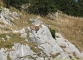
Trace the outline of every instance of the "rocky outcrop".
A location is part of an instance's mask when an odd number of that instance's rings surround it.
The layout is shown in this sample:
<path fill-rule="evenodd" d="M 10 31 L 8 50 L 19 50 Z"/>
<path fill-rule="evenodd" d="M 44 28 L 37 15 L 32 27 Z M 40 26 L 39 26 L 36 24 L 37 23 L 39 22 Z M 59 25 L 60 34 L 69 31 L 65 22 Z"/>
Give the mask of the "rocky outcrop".
<path fill-rule="evenodd" d="M 31 23 L 32 22 L 32 25 L 30 26 L 25 30 L 24 28 L 19 31 L 16 31 L 15 29 L 14 33 L 18 33 L 18 32 L 22 35 L 19 35 L 23 38 L 25 38 L 25 40 L 23 41 L 27 40 L 29 40 L 25 42 L 27 43 L 14 43 L 14 46 L 13 47 L 9 49 L 5 49 L 5 48 L 0 49 L 0 59 L 3 60 L 8 60 L 10 57 L 10 60 L 79 60 L 77 59 L 83 60 L 83 53 L 79 51 L 78 47 L 77 49 L 75 45 L 71 43 L 66 39 L 63 38 L 61 34 L 57 33 L 55 33 L 56 37 L 56 39 L 53 38 L 50 32 L 50 31 L 47 26 L 43 24 L 44 23 L 37 19 L 33 20 L 34 19 L 30 19 Z M 29 34 L 29 39 L 26 38 L 27 36 L 27 31 Z M 7 35 L 6 36 L 9 40 L 10 36 Z"/>
<path fill-rule="evenodd" d="M 11 12 L 9 9 L 5 8 L 2 7 L 0 15 L 0 22 L 1 22 L 10 26 L 12 26 L 14 24 L 10 21 L 15 21 L 13 20 L 18 19 L 19 15 L 18 16 L 17 12 Z"/>
<path fill-rule="evenodd" d="M 50 32 L 48 28 L 46 26 L 42 25 L 41 26 L 37 32 L 34 30 L 33 29 L 30 33 L 30 37 L 29 35 L 31 41 L 37 45 L 40 49 L 42 49 L 43 52 L 48 56 L 52 55 L 50 54 L 54 54 L 54 55 L 58 53 L 63 52 L 63 51 L 60 47 L 55 41 L 52 37 Z M 35 28 L 36 28 L 36 27 L 35 26 Z M 30 30 L 30 29 L 29 28 L 29 30 Z"/>
<path fill-rule="evenodd" d="M 7 53 L 5 53 L 7 49 L 2 48 L 1 50 L 0 48 L 0 60 L 7 60 Z"/>
<path fill-rule="evenodd" d="M 68 53 L 70 57 L 75 59 L 76 58 L 83 58 L 82 53 L 82 51 L 81 53 L 77 47 L 76 49 L 76 46 L 68 41 L 69 40 L 64 39 L 61 35 L 62 34 L 56 33 L 56 36 L 58 36 L 58 38 L 56 38 L 56 41 L 59 46 L 61 46 L 61 47 L 64 51 L 64 52 Z"/>
<path fill-rule="evenodd" d="M 14 60 L 29 60 L 28 56 L 29 58 L 29 56 L 33 56 L 34 52 L 32 51 L 28 45 L 22 45 L 18 43 L 14 44 L 15 45 L 11 48 L 14 50 L 9 53 L 11 59 Z"/>
<path fill-rule="evenodd" d="M 37 21 L 35 21 L 31 24 L 33 24 L 33 29 L 32 27 L 28 27 L 30 41 L 31 41 L 37 45 L 39 49 L 40 49 L 44 52 L 42 53 L 46 53 L 44 54 L 49 57 L 50 56 L 54 56 L 54 58 L 59 58 L 70 59 L 71 60 L 72 57 L 72 59 L 79 58 L 79 59 L 83 58 L 82 53 L 74 46 L 76 45 L 74 45 L 67 40 L 62 37 L 59 33 L 56 33 L 56 36 L 58 36 L 58 38 L 56 38 L 56 40 L 52 37 L 50 32 L 48 28 L 43 24 L 41 24 L 41 22 L 37 24 Z M 35 29 L 39 28 L 38 29 L 38 30 Z"/>
<path fill-rule="evenodd" d="M 23 38 L 27 38 L 27 34 L 24 28 L 20 30 L 20 31 L 21 36 L 19 37 Z"/>

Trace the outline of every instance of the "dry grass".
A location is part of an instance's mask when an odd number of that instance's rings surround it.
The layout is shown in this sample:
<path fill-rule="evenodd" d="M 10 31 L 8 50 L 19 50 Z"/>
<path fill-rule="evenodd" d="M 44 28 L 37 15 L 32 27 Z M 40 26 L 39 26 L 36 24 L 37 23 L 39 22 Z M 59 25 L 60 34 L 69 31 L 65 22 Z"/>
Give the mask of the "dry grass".
<path fill-rule="evenodd" d="M 30 24 L 28 20 L 30 20 L 28 19 L 33 17 L 33 19 L 36 15 L 26 13 L 25 11 L 21 10 L 22 11 L 15 9 L 17 8 L 10 7 L 10 10 L 13 11 L 11 12 L 16 11 L 19 15 L 18 19 L 14 19 L 16 20 L 13 22 L 16 26 L 12 26 L 12 29 L 21 30 L 19 29 L 25 28 Z"/>
<path fill-rule="evenodd" d="M 64 18 L 62 17 L 57 20 L 55 20 L 56 24 L 56 29 L 61 33 L 62 33 L 63 36 L 71 42 L 75 44 L 79 49 L 83 50 L 83 19 L 81 18 L 72 17 L 68 16 L 70 17 L 65 16 Z"/>
<path fill-rule="evenodd" d="M 3 2 L 1 1 L 3 0 L 0 0 L 0 7 L 3 6 L 5 6 Z"/>

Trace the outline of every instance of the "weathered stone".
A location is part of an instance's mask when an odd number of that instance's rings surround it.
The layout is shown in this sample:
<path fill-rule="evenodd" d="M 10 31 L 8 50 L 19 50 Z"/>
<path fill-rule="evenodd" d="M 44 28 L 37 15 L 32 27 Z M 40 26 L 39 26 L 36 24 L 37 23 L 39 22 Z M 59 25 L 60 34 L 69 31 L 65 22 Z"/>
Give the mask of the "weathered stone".
<path fill-rule="evenodd" d="M 4 26 L 0 24 L 0 28 L 4 28 Z"/>
<path fill-rule="evenodd" d="M 27 38 L 27 33 L 23 33 L 22 35 L 21 33 L 21 38 Z"/>
<path fill-rule="evenodd" d="M 24 28 L 20 30 L 21 35 L 23 33 L 25 33 L 25 29 Z"/>
<path fill-rule="evenodd" d="M 58 34 L 56 34 L 60 37 L 58 38 L 56 38 L 56 42 L 62 47 L 64 51 L 75 56 L 77 58 L 82 58 L 82 54 L 76 47 L 76 46 L 71 43 L 67 40 L 60 36 L 62 35 Z"/>
<path fill-rule="evenodd" d="M 19 31 L 15 30 L 11 31 L 14 33 L 19 33 Z"/>
<path fill-rule="evenodd" d="M 6 36 L 6 37 L 8 41 L 11 37 L 7 35 Z"/>
<path fill-rule="evenodd" d="M 6 41 L 4 40 L 6 39 L 2 38 L 3 41 Z"/>
<path fill-rule="evenodd" d="M 34 19 L 32 18 L 29 19 L 30 22 L 34 22 Z"/>
<path fill-rule="evenodd" d="M 54 20 L 54 17 L 56 16 L 52 16 L 54 15 L 49 13 L 47 16 L 49 19 Z"/>
<path fill-rule="evenodd" d="M 34 53 L 30 48 L 28 45 L 22 45 L 18 43 L 14 44 L 13 48 L 12 46 L 13 51 L 11 51 L 9 55 L 10 55 L 11 59 L 14 60 L 18 59 L 21 60 L 21 58 L 26 57 L 27 58 L 28 56 L 32 56 Z M 24 59 L 27 60 L 28 60 L 28 59 Z M 22 60 L 23 60 L 23 59 L 22 58 Z"/>
<path fill-rule="evenodd" d="M 10 20 L 10 16 L 8 14 L 4 14 L 4 18 L 9 21 Z"/>
<path fill-rule="evenodd" d="M 67 60 L 71 60 L 68 54 L 69 53 L 63 52 L 55 58 L 59 59 L 62 60 L 62 59 Z"/>
<path fill-rule="evenodd" d="M 45 59 L 41 57 L 37 57 L 39 58 L 36 58 L 36 60 L 43 60 Z"/>
<path fill-rule="evenodd" d="M 6 13 L 10 13 L 10 10 L 6 8 L 3 9 L 3 10 L 5 13 L 6 15 Z"/>
<path fill-rule="evenodd" d="M 6 8 L 2 8 L 2 12 L 0 14 L 0 22 L 4 22 L 3 23 L 8 25 L 10 26 L 14 25 L 13 24 L 12 20 L 13 22 L 15 18 L 18 18 L 18 16 L 17 12 L 11 12 L 10 10 Z M 13 17 L 12 18 L 12 16 L 13 16 Z"/>
<path fill-rule="evenodd" d="M 50 54 L 55 54 L 59 53 L 63 51 L 60 47 L 55 41 L 52 37 L 50 32 L 48 28 L 44 25 L 41 25 L 40 29 L 36 32 L 37 31 L 33 30 L 30 32 L 30 36 L 29 36 L 31 41 L 39 46 L 39 48 L 43 50 L 44 53 L 48 56 L 50 56 Z M 30 28 L 29 30 L 31 30 Z M 34 23 L 34 25 L 35 25 L 35 24 Z"/>
<path fill-rule="evenodd" d="M 13 17 L 18 18 L 20 16 L 16 13 L 18 12 L 12 12 Z"/>
<path fill-rule="evenodd" d="M 3 48 L 1 48 L 0 51 L 0 60 L 7 60 L 7 54 L 5 52 L 7 51 Z"/>
<path fill-rule="evenodd" d="M 43 24 L 42 24 L 39 22 L 34 21 L 32 24 L 34 25 L 34 29 L 30 27 L 28 27 L 29 36 L 30 40 L 31 41 L 37 45 L 39 49 L 41 49 L 46 56 L 53 56 L 51 55 L 55 56 L 55 59 L 57 57 L 58 58 L 71 60 L 70 57 L 71 55 L 71 58 L 75 59 L 75 57 L 78 58 L 82 58 L 82 53 L 74 46 L 76 45 L 74 45 L 67 40 L 63 38 L 61 34 L 57 33 L 55 34 L 56 36 L 56 40 L 52 38 L 52 36 L 48 28 Z M 36 28 L 39 28 L 37 31 Z"/>

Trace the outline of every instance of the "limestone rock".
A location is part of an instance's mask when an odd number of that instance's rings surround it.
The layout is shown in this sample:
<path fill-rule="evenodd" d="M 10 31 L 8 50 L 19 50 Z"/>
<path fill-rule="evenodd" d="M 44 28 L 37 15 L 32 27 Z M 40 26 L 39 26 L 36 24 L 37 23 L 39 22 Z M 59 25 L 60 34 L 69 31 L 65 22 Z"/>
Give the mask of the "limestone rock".
<path fill-rule="evenodd" d="M 68 54 L 69 53 L 63 52 L 55 58 L 59 59 L 63 60 L 61 59 L 66 60 L 71 60 Z"/>
<path fill-rule="evenodd" d="M 31 42 L 35 43 L 38 47 L 38 48 L 42 50 L 45 55 L 49 57 L 53 55 L 54 56 L 56 57 L 54 58 L 58 58 L 71 60 L 72 57 L 74 60 L 77 58 L 82 59 L 83 58 L 82 54 L 79 50 L 79 49 L 76 48 L 75 45 L 74 45 L 68 41 L 68 40 L 63 38 L 61 34 L 57 33 L 54 35 L 58 36 L 56 38 L 56 40 L 53 38 L 48 28 L 43 24 L 40 23 L 42 22 L 35 20 L 32 24 L 35 26 L 33 28 L 29 27 L 28 26 L 29 37 Z M 38 30 L 35 29 L 39 28 L 38 29 Z"/>
<path fill-rule="evenodd" d="M 21 33 L 21 38 L 27 38 L 27 33 L 23 33 L 22 35 Z"/>
<path fill-rule="evenodd" d="M 33 29 L 30 33 L 30 37 L 29 35 L 31 41 L 37 45 L 38 45 L 41 50 L 48 56 L 50 56 L 50 54 L 55 54 L 63 52 L 63 51 L 60 46 L 56 43 L 54 39 L 53 39 L 49 30 L 45 25 L 41 25 L 41 26 L 37 32 L 34 30 Z M 31 30 L 30 27 L 29 30 Z M 35 24 L 34 23 L 34 25 L 35 25 Z"/>
<path fill-rule="evenodd" d="M 7 35 L 6 36 L 6 37 L 8 41 L 11 37 Z"/>
<path fill-rule="evenodd" d="M 82 58 L 83 57 L 81 52 L 77 49 L 75 45 L 71 43 L 67 40 L 62 37 L 61 35 L 56 33 L 57 36 L 59 36 L 59 38 L 56 38 L 56 42 L 63 48 L 63 50 L 69 54 L 73 55 L 77 58 Z"/>
<path fill-rule="evenodd" d="M 30 22 L 34 22 L 34 19 L 32 18 L 29 19 Z"/>
<path fill-rule="evenodd" d="M 19 14 L 18 16 L 17 12 L 12 12 L 13 17 L 17 18 L 18 20 Z"/>
<path fill-rule="evenodd" d="M 10 10 L 6 8 L 5 8 L 2 10 L 6 13 L 10 13 Z"/>
<path fill-rule="evenodd" d="M 4 22 L 3 23 L 8 25 L 11 26 L 13 25 L 13 21 L 12 23 L 13 20 L 14 22 L 15 18 L 18 18 L 18 16 L 17 12 L 12 12 L 8 9 L 6 8 L 2 8 L 2 12 L 0 14 L 0 22 Z"/>
<path fill-rule="evenodd" d="M 25 29 L 24 28 L 20 30 L 21 35 L 23 33 L 25 33 Z"/>
<path fill-rule="evenodd" d="M 14 33 L 19 33 L 19 31 L 15 30 L 11 31 Z"/>
<path fill-rule="evenodd" d="M 39 58 L 36 58 L 36 60 L 43 60 L 45 59 L 41 57 L 37 57 Z"/>
<path fill-rule="evenodd" d="M 5 52 L 7 51 L 3 48 L 1 48 L 0 51 L 0 60 L 7 60 L 7 54 Z"/>
<path fill-rule="evenodd" d="M 32 56 L 34 53 L 30 48 L 28 45 L 22 45 L 18 43 L 14 44 L 15 45 L 11 48 L 14 50 L 9 53 L 11 54 L 9 54 L 12 60 L 23 60 L 23 57 L 25 57 L 24 60 L 29 60 L 27 58 L 28 56 Z"/>

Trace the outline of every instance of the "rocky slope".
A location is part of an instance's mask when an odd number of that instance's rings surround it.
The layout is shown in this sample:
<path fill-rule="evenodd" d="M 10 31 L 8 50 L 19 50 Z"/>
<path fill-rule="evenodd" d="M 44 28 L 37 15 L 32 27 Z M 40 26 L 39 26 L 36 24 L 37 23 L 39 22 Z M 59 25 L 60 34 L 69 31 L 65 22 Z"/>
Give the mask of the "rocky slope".
<path fill-rule="evenodd" d="M 27 36 L 29 32 L 29 37 L 28 41 L 25 41 L 33 44 L 35 44 L 35 47 L 34 45 L 32 49 L 30 45 L 25 43 L 25 44 L 18 43 L 14 43 L 14 47 L 13 45 L 12 48 L 8 49 L 9 48 L 1 48 L 0 51 L 0 59 L 3 60 L 82 60 L 83 58 L 83 53 L 78 50 L 75 46 L 76 45 L 74 45 L 67 40 L 62 37 L 61 34 L 57 33 L 55 33 L 56 37 L 56 39 L 53 38 L 47 26 L 43 24 L 44 23 L 37 19 L 32 20 L 34 19 L 30 20 L 32 23 L 32 25 L 25 29 L 23 29 L 19 31 L 21 35 L 22 38 L 26 38 L 26 34 Z M 35 51 L 36 50 L 38 51 Z"/>
<path fill-rule="evenodd" d="M 1 32 L 0 33 L 8 33 L 8 31 L 11 31 L 13 29 L 12 26 L 15 26 L 14 21 L 19 18 L 19 16 L 17 12 L 11 12 L 9 9 L 1 7 L 0 10 L 1 10 L 0 17 L 0 30 Z"/>
<path fill-rule="evenodd" d="M 0 35 L 0 46 L 1 44 L 0 49 L 0 60 L 83 60 L 83 52 L 79 50 L 76 46 L 67 40 L 68 39 L 63 38 L 61 34 L 57 32 L 55 34 L 56 39 L 53 38 L 49 29 L 44 23 L 37 18 L 36 19 L 32 18 L 29 19 L 30 24 L 31 22 L 30 26 L 27 26 L 27 28 L 23 28 L 20 30 L 15 30 L 10 28 L 12 25 L 12 27 L 16 25 L 12 22 L 15 20 L 19 18 L 19 14 L 16 13 L 18 12 L 12 12 L 8 9 L 7 8 L 3 8 L 1 13 L 0 14 L 1 18 L 0 16 L 0 26 L 1 32 L 3 27 L 3 31 L 6 28 L 8 28 L 13 33 L 7 32 L 10 33 L 9 35 L 5 33 L 6 35 L 4 36 Z M 10 47 L 9 47 L 10 45 L 12 46 Z M 8 45 L 5 44 L 7 43 Z M 10 44 L 12 43 L 12 45 Z M 7 47 L 4 47 L 5 46 Z M 7 48 L 8 47 L 10 48 Z"/>

